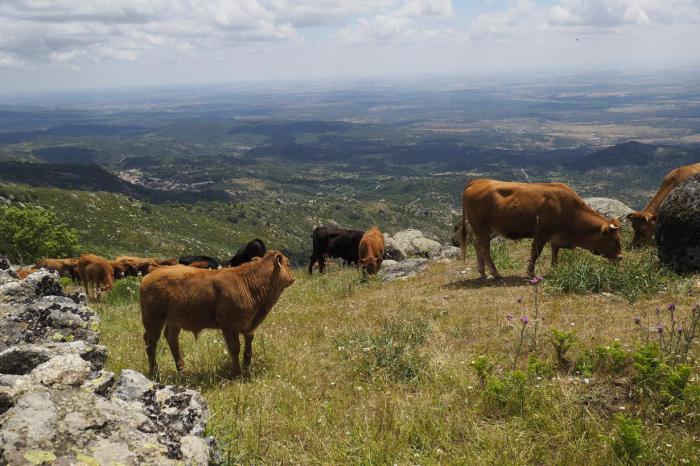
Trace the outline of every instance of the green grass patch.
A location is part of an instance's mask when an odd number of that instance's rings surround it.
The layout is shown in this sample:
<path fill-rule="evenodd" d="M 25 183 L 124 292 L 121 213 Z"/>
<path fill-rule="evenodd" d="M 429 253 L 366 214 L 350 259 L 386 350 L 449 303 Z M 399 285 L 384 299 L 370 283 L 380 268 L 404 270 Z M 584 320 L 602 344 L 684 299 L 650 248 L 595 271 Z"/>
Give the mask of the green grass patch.
<path fill-rule="evenodd" d="M 601 257 L 595 256 L 584 250 L 562 251 L 560 255 L 560 262 L 548 275 L 545 281 L 547 287 L 551 290 L 566 293 L 610 292 L 618 294 L 633 302 L 642 297 L 646 297 L 661 293 L 672 287 L 681 286 L 684 280 L 661 264 L 656 256 L 655 249 L 647 248 L 638 252 L 626 254 L 624 259 L 619 263 L 613 263 Z"/>

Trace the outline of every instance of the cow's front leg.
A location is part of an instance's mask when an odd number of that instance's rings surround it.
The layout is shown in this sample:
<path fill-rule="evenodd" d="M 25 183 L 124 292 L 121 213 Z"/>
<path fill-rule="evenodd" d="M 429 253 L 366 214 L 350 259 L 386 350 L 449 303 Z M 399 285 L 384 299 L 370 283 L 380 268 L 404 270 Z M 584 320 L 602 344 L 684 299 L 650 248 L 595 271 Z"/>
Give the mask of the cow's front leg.
<path fill-rule="evenodd" d="M 533 277 L 535 274 L 535 264 L 541 253 L 543 248 L 547 241 L 540 239 L 534 239 L 531 248 L 531 257 L 528 265 L 527 274 L 529 277 Z"/>
<path fill-rule="evenodd" d="M 244 334 L 244 338 L 245 344 L 244 348 L 243 365 L 244 370 L 248 371 L 250 366 L 252 355 L 252 345 L 254 334 Z"/>
<path fill-rule="evenodd" d="M 222 331 L 232 362 L 232 377 L 237 377 L 241 375 L 241 368 L 239 360 L 240 348 L 239 333 L 237 330 L 230 328 L 224 328 Z"/>

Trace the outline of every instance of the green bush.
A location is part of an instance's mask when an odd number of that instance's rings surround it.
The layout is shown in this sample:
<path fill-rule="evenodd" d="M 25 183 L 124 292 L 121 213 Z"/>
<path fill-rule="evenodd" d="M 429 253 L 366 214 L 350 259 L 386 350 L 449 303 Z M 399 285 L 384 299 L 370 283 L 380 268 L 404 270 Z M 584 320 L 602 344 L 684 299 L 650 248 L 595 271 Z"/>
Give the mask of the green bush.
<path fill-rule="evenodd" d="M 671 271 L 661 265 L 656 256 L 654 249 L 648 248 L 640 252 L 628 255 L 619 263 L 614 263 L 583 250 L 562 251 L 560 262 L 547 276 L 546 285 L 552 290 L 566 293 L 609 292 L 619 294 L 625 297 L 630 301 L 634 301 L 640 297 L 649 296 L 659 293 L 677 278 Z"/>
<path fill-rule="evenodd" d="M 554 328 L 553 327 L 550 341 L 554 349 L 558 368 L 565 369 L 571 365 L 567 354 L 572 345 L 577 340 L 573 332 L 560 331 Z"/>
<path fill-rule="evenodd" d="M 641 421 L 636 419 L 626 417 L 622 415 L 615 416 L 616 430 L 613 436 L 605 437 L 605 439 L 612 449 L 616 457 L 624 464 L 637 464 L 641 461 L 644 450 L 644 444 Z"/>
<path fill-rule="evenodd" d="M 31 263 L 42 257 L 70 257 L 76 254 L 78 247 L 77 232 L 64 224 L 58 221 L 54 212 L 34 206 L 18 207 L 11 206 L 0 208 L 0 253 L 6 254 L 15 263 Z"/>
<path fill-rule="evenodd" d="M 513 415 L 524 415 L 526 400 L 530 391 L 527 374 L 520 370 L 515 370 L 505 374 L 501 377 L 492 377 L 488 378 L 485 390 L 485 399 L 490 410 L 497 410 L 504 414 Z"/>

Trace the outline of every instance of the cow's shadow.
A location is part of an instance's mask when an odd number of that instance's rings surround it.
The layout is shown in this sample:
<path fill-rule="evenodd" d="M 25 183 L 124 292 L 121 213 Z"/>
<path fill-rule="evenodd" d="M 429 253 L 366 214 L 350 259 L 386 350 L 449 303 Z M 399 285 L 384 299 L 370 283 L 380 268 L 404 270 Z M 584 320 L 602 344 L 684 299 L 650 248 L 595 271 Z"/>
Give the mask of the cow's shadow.
<path fill-rule="evenodd" d="M 463 279 L 450 282 L 444 285 L 444 288 L 455 290 L 464 289 L 476 289 L 494 287 L 509 287 L 522 286 L 527 284 L 528 278 L 521 276 L 506 276 L 499 278 L 494 278 L 490 277 L 485 279 L 477 278 Z"/>

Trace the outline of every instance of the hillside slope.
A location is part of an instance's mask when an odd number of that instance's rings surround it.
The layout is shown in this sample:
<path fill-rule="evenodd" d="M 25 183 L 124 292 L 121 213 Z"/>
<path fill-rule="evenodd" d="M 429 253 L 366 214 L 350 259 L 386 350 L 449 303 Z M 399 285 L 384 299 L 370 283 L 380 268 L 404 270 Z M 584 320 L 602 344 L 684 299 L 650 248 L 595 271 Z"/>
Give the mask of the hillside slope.
<path fill-rule="evenodd" d="M 504 281 L 477 281 L 472 261 L 437 262 L 415 278 L 390 283 L 366 282 L 355 271 L 337 270 L 325 276 L 310 277 L 301 272 L 255 335 L 251 376 L 240 380 L 228 380 L 229 359 L 222 336 L 216 331 L 204 332 L 197 341 L 189 334 L 181 336 L 187 369 L 183 377 L 176 373 L 164 339 L 160 343 L 161 380 L 202 389 L 214 415 L 209 427 L 224 449 L 224 458 L 231 463 L 394 464 L 616 464 L 620 430 L 617 413 L 641 420 L 642 464 L 694 464 L 700 461 L 697 435 L 698 349 L 693 350 L 691 386 L 697 391 L 666 410 L 638 391 L 632 357 L 646 338 L 656 339 L 654 308 L 674 302 L 678 317 L 687 318 L 691 305 L 698 302 L 698 289 L 672 286 L 632 303 L 614 294 L 558 294 L 547 286 L 548 277 L 537 289 L 522 277 L 529 246 L 526 242 L 512 243 L 499 253 Z M 109 368 L 115 371 L 123 367 L 146 368 L 135 283 L 121 282 L 108 302 L 98 307 L 103 320 L 103 341 L 110 349 Z M 569 367 L 558 366 L 552 341 L 553 328 L 576 337 L 565 356 Z M 521 315 L 531 319 L 522 334 Z M 566 254 L 562 259 L 564 264 L 578 256 Z"/>

